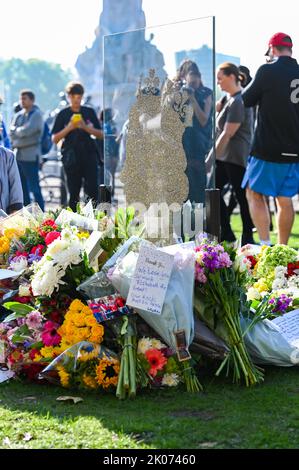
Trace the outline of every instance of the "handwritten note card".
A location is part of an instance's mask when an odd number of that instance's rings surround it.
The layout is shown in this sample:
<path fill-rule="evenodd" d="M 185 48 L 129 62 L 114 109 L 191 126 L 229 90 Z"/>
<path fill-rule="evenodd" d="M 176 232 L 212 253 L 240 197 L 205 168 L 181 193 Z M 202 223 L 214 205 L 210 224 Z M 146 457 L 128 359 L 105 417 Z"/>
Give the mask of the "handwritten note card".
<path fill-rule="evenodd" d="M 279 327 L 282 335 L 291 345 L 298 347 L 299 343 L 299 309 L 292 311 L 285 314 L 280 317 L 276 318 L 272 321 L 275 325 Z"/>
<path fill-rule="evenodd" d="M 127 305 L 147 311 L 157 315 L 161 314 L 167 290 L 174 261 L 174 256 L 161 252 L 155 248 L 147 246 L 141 246 L 136 268 L 127 299 Z"/>

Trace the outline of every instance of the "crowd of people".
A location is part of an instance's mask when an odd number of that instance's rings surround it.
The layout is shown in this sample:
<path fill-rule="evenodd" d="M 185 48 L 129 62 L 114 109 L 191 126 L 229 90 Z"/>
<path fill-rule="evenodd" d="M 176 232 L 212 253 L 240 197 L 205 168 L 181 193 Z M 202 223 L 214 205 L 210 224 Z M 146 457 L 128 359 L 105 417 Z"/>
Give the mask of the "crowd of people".
<path fill-rule="evenodd" d="M 260 67 L 252 80 L 249 68 L 226 62 L 217 67 L 217 83 L 224 96 L 216 103 L 216 129 L 215 142 L 213 146 L 213 91 L 204 86 L 198 64 L 188 59 L 182 62 L 174 80 L 181 91 L 187 92 L 189 104 L 193 109 L 192 125 L 186 127 L 182 141 L 187 163 L 186 172 L 189 183 L 189 199 L 191 203 L 203 203 L 209 175 L 216 156 L 215 175 L 216 187 L 221 190 L 220 204 L 221 210 L 221 239 L 232 242 L 236 239 L 230 224 L 230 216 L 235 205 L 239 204 L 242 223 L 242 244 L 253 243 L 253 228 L 257 230 L 261 244 L 270 245 L 271 214 L 269 208 L 269 197 L 273 197 L 277 208 L 278 243 L 287 244 L 294 220 L 292 197 L 299 194 L 299 67 L 297 62 L 292 56 L 292 40 L 286 33 L 275 33 L 268 42 L 267 62 Z M 128 126 L 127 120 L 118 136 L 111 109 L 104 110 L 99 117 L 92 107 L 83 105 L 84 88 L 80 82 L 71 82 L 65 87 L 69 104 L 57 114 L 52 130 L 52 143 L 61 146 L 62 161 L 67 182 L 70 208 L 76 210 L 82 186 L 87 197 L 97 203 L 99 196 L 99 184 L 102 180 L 104 155 L 108 152 L 107 167 L 112 176 L 112 196 L 115 189 L 115 175 L 120 156 L 125 160 L 125 145 Z M 30 203 L 31 194 L 44 211 L 44 203 L 39 182 L 39 172 L 41 161 L 41 143 L 44 131 L 44 120 L 32 91 L 27 89 L 20 92 L 20 101 L 10 126 L 1 125 L 0 159 L 1 209 L 8 214 Z M 228 187 L 231 191 L 229 203 L 224 195 Z"/>

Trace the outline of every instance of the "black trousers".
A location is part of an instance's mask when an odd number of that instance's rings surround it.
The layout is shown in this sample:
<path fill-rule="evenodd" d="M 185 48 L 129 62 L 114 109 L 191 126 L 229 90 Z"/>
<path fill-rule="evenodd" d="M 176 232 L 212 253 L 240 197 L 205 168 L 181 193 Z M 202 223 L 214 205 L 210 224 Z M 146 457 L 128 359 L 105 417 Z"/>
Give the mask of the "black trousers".
<path fill-rule="evenodd" d="M 80 199 L 80 192 L 83 184 L 85 194 L 88 199 L 92 199 L 95 204 L 99 202 L 98 164 L 97 155 L 92 153 L 92 154 L 76 156 L 76 163 L 69 168 L 64 168 L 66 176 L 69 195 L 69 207 L 74 211 L 76 211 L 76 206 Z"/>
<path fill-rule="evenodd" d="M 217 161 L 216 166 L 216 187 L 222 191 L 224 187 L 227 183 L 230 183 L 236 196 L 236 198 L 239 204 L 243 228 L 243 234 L 251 234 L 253 225 L 251 218 L 245 190 L 240 187 L 245 173 L 245 168 L 241 166 L 227 162 Z M 222 195 L 220 196 L 221 224 L 222 240 L 228 239 L 229 242 L 233 233 L 230 224 L 230 219 L 227 206 L 226 205 Z"/>

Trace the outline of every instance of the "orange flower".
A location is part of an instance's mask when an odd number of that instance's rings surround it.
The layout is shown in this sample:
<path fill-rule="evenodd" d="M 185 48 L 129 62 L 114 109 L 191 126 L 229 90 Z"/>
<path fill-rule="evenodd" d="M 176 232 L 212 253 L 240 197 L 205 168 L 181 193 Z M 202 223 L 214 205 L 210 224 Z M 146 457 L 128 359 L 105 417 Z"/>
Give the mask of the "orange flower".
<path fill-rule="evenodd" d="M 167 361 L 166 357 L 162 354 L 162 352 L 156 349 L 148 349 L 150 350 L 146 351 L 145 355 L 150 365 L 150 370 L 149 372 L 152 377 L 156 377 L 158 370 L 162 370 L 165 365 L 166 365 Z"/>

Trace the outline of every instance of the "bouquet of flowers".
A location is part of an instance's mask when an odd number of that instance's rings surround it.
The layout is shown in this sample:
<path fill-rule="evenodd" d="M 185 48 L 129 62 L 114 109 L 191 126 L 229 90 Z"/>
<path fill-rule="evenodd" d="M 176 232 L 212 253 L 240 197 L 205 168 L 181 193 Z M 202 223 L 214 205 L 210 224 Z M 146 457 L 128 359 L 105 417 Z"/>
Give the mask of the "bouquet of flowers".
<path fill-rule="evenodd" d="M 33 264 L 32 291 L 35 296 L 51 297 L 54 291 L 61 290 L 68 293 L 73 294 L 77 286 L 85 279 L 94 273 L 93 269 L 89 266 L 88 258 L 84 250 L 84 240 L 76 227 L 64 228 L 56 239 L 50 243 L 46 251 L 41 260 Z"/>
<path fill-rule="evenodd" d="M 61 385 L 66 388 L 93 389 L 91 390 L 102 389 L 106 391 L 115 389 L 117 385 L 120 366 L 116 355 L 108 349 L 98 344 L 85 341 L 81 341 L 67 349 L 39 374 L 41 378 L 45 378 L 51 382 Z"/>
<path fill-rule="evenodd" d="M 10 302 L 3 305 L 8 309 L 13 312 L 7 316 L 0 325 L 0 340 L 4 344 L 5 354 L 5 363 L 18 374 L 24 374 L 30 379 L 34 379 L 39 371 L 55 357 L 59 355 L 62 351 L 60 347 L 61 337 L 58 333 L 58 324 L 48 319 L 32 306 L 27 305 L 16 302 Z"/>
<path fill-rule="evenodd" d="M 230 350 L 216 373 L 217 376 L 227 365 L 227 375 L 232 368 L 234 382 L 240 382 L 243 377 L 247 386 L 256 384 L 263 380 L 263 374 L 252 362 L 244 344 L 240 321 L 240 312 L 247 309 L 244 285 L 246 272 L 239 269 L 239 264 L 234 270 L 234 264 L 236 253 L 230 248 L 230 252 L 221 245 L 202 238 L 195 250 L 196 255 L 194 307 L 198 316 L 228 344 Z"/>
<path fill-rule="evenodd" d="M 175 387 L 184 381 L 183 376 L 181 363 L 178 362 L 175 351 L 174 351 L 168 347 L 159 340 L 154 338 L 143 337 L 138 342 L 137 354 L 138 366 L 138 381 L 142 387 L 150 386 L 157 387 L 165 386 L 170 387 Z"/>
<path fill-rule="evenodd" d="M 272 287 L 272 284 L 275 278 L 275 268 L 280 267 L 278 266 L 285 267 L 290 266 L 290 269 L 295 266 L 298 260 L 298 253 L 296 250 L 285 245 L 276 245 L 272 247 L 263 247 L 256 264 L 253 275 L 256 280 L 262 282 L 267 286 L 268 290 Z"/>
<path fill-rule="evenodd" d="M 84 341 L 100 344 L 103 340 L 104 334 L 104 329 L 103 325 L 98 323 L 90 308 L 78 299 L 75 299 L 71 304 L 64 318 L 64 322 L 57 331 L 61 337 L 61 343 L 64 350 L 75 344 Z"/>

